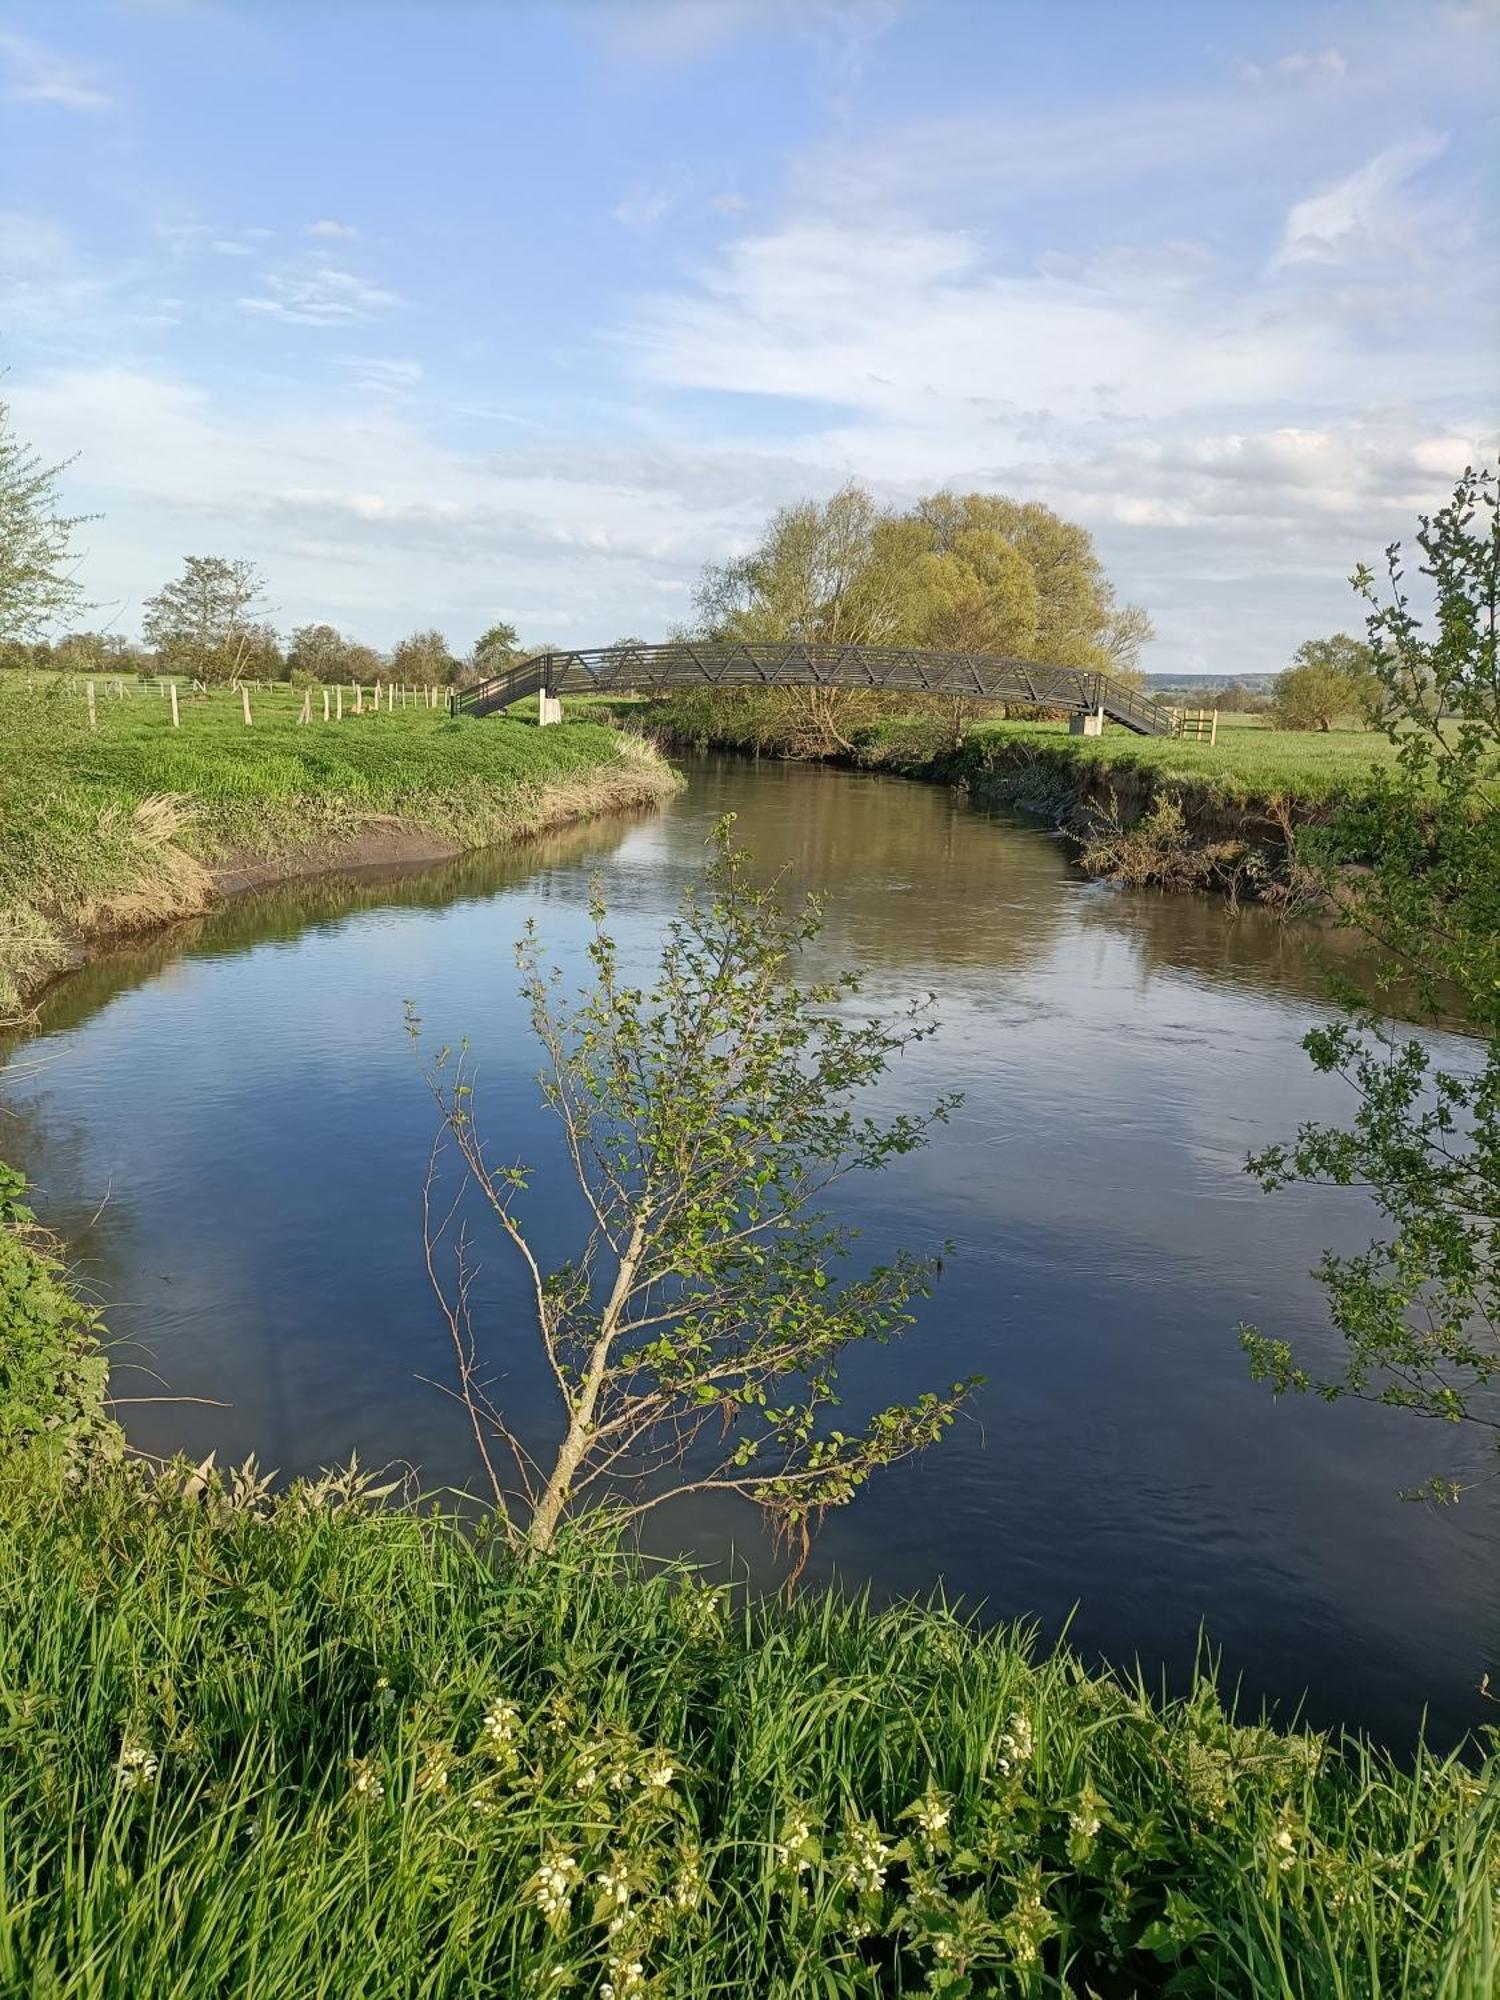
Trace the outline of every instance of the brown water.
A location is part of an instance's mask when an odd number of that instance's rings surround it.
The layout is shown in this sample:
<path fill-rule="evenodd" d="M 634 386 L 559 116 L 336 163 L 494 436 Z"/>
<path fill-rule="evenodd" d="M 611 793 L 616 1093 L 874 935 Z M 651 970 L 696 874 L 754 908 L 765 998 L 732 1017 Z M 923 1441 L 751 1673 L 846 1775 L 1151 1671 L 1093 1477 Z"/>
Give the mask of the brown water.
<path fill-rule="evenodd" d="M 1301 1191 L 1267 1199 L 1241 1172 L 1245 1152 L 1343 1104 L 1296 1047 L 1324 1011 L 1317 939 L 1202 899 L 1123 895 L 1080 880 L 1051 836 L 928 787 L 825 769 L 703 761 L 671 809 L 402 877 L 316 882 L 262 895 L 83 971 L 55 990 L 0 1088 L 0 1152 L 26 1168 L 121 1341 L 119 1393 L 212 1398 L 223 1405 L 143 1401 L 123 1411 L 139 1444 L 301 1470 L 348 1457 L 415 1464 L 428 1485 L 463 1484 L 474 1470 L 458 1413 L 419 1377 L 445 1377 L 445 1350 L 421 1265 L 418 1203 L 433 1118 L 402 1029 L 402 1001 L 413 998 L 435 1038 L 469 1035 L 481 1059 L 492 1130 L 537 1166 L 544 1246 L 560 1258 L 577 1240 L 578 1215 L 532 1085 L 535 1064 L 509 948 L 529 915 L 564 966 L 578 966 L 591 876 L 601 880 L 628 955 L 643 971 L 718 813 L 732 809 L 759 864 L 827 897 L 826 957 L 869 964 L 875 1004 L 936 993 L 942 1033 L 903 1060 L 884 1094 L 893 1107 L 961 1088 L 964 1108 L 926 1152 L 846 1194 L 870 1250 L 955 1244 L 939 1294 L 906 1344 L 847 1371 L 856 1400 L 987 1373 L 975 1418 L 917 1464 L 888 1474 L 824 1530 L 813 1567 L 889 1594 L 945 1585 L 997 1617 L 1032 1616 L 1090 1652 L 1178 1675 L 1205 1631 L 1247 1693 L 1409 1741 L 1424 1709 L 1442 1739 L 1488 1717 L 1475 1685 L 1500 1652 L 1499 1503 L 1492 1489 L 1445 1513 L 1400 1503 L 1398 1486 L 1462 1462 L 1465 1443 L 1377 1410 L 1276 1402 L 1247 1381 L 1234 1330 L 1243 1318 L 1333 1353 L 1311 1267 L 1323 1245 L 1363 1242 L 1374 1225 L 1356 1197 Z M 497 1244 L 488 1249 L 477 1304 L 523 1422 L 547 1425 L 545 1391 L 525 1344 L 518 1277 Z M 663 1518 L 655 1540 L 772 1572 L 755 1518 L 728 1504 Z"/>

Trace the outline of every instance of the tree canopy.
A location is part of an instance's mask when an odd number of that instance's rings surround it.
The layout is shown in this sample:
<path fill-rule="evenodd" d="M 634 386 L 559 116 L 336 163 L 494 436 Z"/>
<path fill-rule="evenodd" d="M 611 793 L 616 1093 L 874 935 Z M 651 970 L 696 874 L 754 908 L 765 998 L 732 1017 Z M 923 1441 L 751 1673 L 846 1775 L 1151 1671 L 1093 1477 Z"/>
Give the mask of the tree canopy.
<path fill-rule="evenodd" d="M 775 513 L 749 554 L 704 569 L 694 598 L 705 633 L 718 638 L 795 638 L 832 643 L 896 644 L 981 650 L 1115 672 L 1132 672 L 1152 629 L 1140 607 L 1119 605 L 1087 530 L 1038 503 L 1023 503 L 998 495 L 941 491 L 921 499 L 906 513 L 880 507 L 865 488 L 851 483 L 826 501 L 804 501 Z"/>
<path fill-rule="evenodd" d="M 73 534 L 83 518 L 60 513 L 56 486 L 66 463 L 49 465 L 15 435 L 8 404 L 0 400 L 0 641 L 33 640 L 48 626 L 83 607 L 83 594 L 74 574 Z"/>
<path fill-rule="evenodd" d="M 1378 700 L 1378 689 L 1373 670 L 1373 657 L 1370 645 L 1344 632 L 1325 639 L 1308 640 L 1298 647 L 1291 665 L 1277 677 L 1272 698 L 1276 724 L 1284 729 L 1329 731 L 1341 717 L 1366 714 Z"/>
<path fill-rule="evenodd" d="M 281 660 L 274 633 L 259 617 L 265 581 L 254 563 L 217 556 L 188 556 L 181 573 L 145 603 L 142 632 L 163 668 L 209 682 L 225 682 L 251 674 L 262 677 L 280 670 Z"/>

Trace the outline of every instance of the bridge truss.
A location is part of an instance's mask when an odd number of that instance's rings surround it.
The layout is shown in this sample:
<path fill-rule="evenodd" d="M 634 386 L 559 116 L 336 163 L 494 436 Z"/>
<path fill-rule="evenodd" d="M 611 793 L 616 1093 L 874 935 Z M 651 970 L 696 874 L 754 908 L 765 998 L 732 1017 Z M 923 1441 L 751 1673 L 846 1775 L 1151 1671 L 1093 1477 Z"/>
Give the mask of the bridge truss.
<path fill-rule="evenodd" d="M 837 687 L 895 693 L 914 692 L 1102 715 L 1142 735 L 1170 735 L 1173 721 L 1168 709 L 1111 675 L 990 654 L 897 647 L 845 646 L 796 641 L 743 642 L 677 642 L 541 653 L 459 695 L 459 710 L 482 717 L 529 695 L 660 693 L 688 687 Z"/>

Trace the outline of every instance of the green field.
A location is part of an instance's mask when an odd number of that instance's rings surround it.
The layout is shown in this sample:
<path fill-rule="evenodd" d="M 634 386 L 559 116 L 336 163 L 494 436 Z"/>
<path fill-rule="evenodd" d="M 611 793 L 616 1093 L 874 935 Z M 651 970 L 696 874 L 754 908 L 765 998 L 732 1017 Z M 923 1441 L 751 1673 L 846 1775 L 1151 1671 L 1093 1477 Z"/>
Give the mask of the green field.
<path fill-rule="evenodd" d="M 239 696 L 225 691 L 180 700 L 181 727 L 172 728 L 168 700 L 139 692 L 117 700 L 99 688 L 96 729 L 90 731 L 82 691 L 10 678 L 0 689 L 0 1016 L 15 1009 L 21 988 L 65 952 L 68 933 L 144 925 L 202 907 L 212 869 L 230 859 L 291 860 L 333 850 L 375 828 L 417 832 L 460 849 L 482 845 L 558 820 L 661 794 L 671 779 L 634 739 L 587 722 L 543 731 L 516 719 L 473 721 L 415 707 L 323 723 L 317 694 L 314 722 L 300 726 L 301 692 L 276 687 L 252 694 L 253 726 L 244 726 Z"/>
<path fill-rule="evenodd" d="M 1142 737 L 1111 723 L 1100 738 L 1072 737 L 1066 721 L 986 720 L 977 704 L 969 711 L 962 750 L 953 750 L 951 721 L 934 703 L 927 713 L 868 715 L 853 707 L 845 725 L 855 761 L 917 773 L 928 765 L 934 777 L 959 778 L 979 764 L 1036 752 L 1175 775 L 1230 798 L 1292 797 L 1315 801 L 1357 790 L 1372 771 L 1391 765 L 1394 753 L 1388 739 L 1376 732 L 1353 728 L 1322 732 L 1277 731 L 1262 718 L 1222 717 L 1215 745 L 1182 739 Z M 795 695 L 705 691 L 680 693 L 645 705 L 645 716 L 667 731 L 686 738 L 777 754 L 793 744 L 796 715 Z"/>

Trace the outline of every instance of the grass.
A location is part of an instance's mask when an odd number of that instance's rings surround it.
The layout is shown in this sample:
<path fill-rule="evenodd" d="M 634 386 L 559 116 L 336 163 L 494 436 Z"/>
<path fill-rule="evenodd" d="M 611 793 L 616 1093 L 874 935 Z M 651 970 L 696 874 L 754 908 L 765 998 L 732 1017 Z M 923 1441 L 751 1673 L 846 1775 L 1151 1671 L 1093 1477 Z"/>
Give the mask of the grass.
<path fill-rule="evenodd" d="M 214 869 L 243 858 L 290 867 L 376 832 L 418 834 L 452 849 L 475 847 L 562 820 L 660 795 L 672 783 L 665 767 L 636 741 L 595 723 L 542 731 L 515 720 L 476 722 L 416 708 L 325 723 L 298 726 L 301 693 L 275 688 L 253 695 L 254 726 L 244 727 L 238 696 L 225 692 L 181 701 L 181 728 L 171 727 L 169 703 L 153 695 L 98 699 L 98 729 L 89 731 L 82 696 L 58 683 L 29 690 L 15 677 L 0 689 L 0 1015 L 15 1011 L 27 986 L 67 957 L 70 936 L 138 927 L 201 909 L 214 893 Z"/>
<path fill-rule="evenodd" d="M 46 1996 L 524 1996 L 795 1996 L 1204 1994 L 1491 2000 L 1500 1971 L 1500 1762 L 1417 1756 L 1403 1769 L 1368 1747 L 1235 1721 L 1209 1677 L 1175 1703 L 1032 1647 L 1023 1630 L 982 1630 L 937 1602 L 877 1613 L 834 1596 L 751 1607 L 677 1569 L 650 1575 L 583 1546 L 518 1566 L 484 1533 L 408 1507 L 362 1505 L 346 1480 L 281 1497 L 180 1472 L 153 1484 L 110 1469 L 69 1490 L 18 1456 L 0 1474 L 0 1869 L 0 1986 Z"/>
<path fill-rule="evenodd" d="M 1222 728 L 1214 745 L 1186 740 L 1141 737 L 1112 724 L 1099 739 L 1072 737 L 1063 723 L 1000 722 L 980 725 L 970 733 L 976 749 L 1024 743 L 1055 753 L 1116 766 L 1129 766 L 1208 785 L 1226 797 L 1290 796 L 1319 801 L 1358 790 L 1371 771 L 1392 766 L 1395 753 L 1385 736 L 1369 731 L 1294 732 L 1254 726 Z"/>

